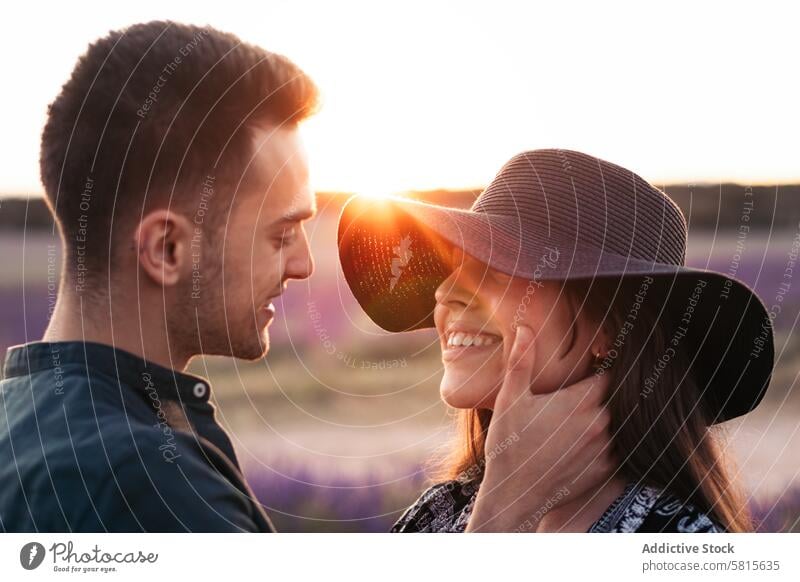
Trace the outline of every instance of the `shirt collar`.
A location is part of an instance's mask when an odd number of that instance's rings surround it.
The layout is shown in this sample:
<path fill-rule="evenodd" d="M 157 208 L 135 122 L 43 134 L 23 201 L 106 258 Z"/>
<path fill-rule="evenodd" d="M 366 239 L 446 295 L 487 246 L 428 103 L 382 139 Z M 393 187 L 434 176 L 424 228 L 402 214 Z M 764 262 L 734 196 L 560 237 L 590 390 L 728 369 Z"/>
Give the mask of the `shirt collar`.
<path fill-rule="evenodd" d="M 206 403 L 210 396 L 210 387 L 208 381 L 203 378 L 164 367 L 144 359 L 134 354 L 112 346 L 93 342 L 73 341 L 64 342 L 36 342 L 8 348 L 4 368 L 4 377 L 9 378 L 68 365 L 79 365 L 108 375 L 132 386 L 153 386 L 161 398 L 175 400 L 184 403 Z"/>

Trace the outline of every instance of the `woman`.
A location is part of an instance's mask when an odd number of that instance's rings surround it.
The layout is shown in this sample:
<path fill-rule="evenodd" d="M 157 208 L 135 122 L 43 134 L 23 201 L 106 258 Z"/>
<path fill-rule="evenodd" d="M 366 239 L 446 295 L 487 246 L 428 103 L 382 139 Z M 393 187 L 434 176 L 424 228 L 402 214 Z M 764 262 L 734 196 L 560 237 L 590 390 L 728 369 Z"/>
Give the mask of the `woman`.
<path fill-rule="evenodd" d="M 485 451 L 484 442 L 517 325 L 526 324 L 535 333 L 534 393 L 550 393 L 594 373 L 610 375 L 609 390 L 603 397 L 612 417 L 612 441 L 619 464 L 614 476 L 596 490 L 572 499 L 568 490 L 554 492 L 535 520 L 537 531 L 630 532 L 740 532 L 752 530 L 744 498 L 734 480 L 712 425 L 747 413 L 759 403 L 771 377 L 774 353 L 771 324 L 763 304 L 745 284 L 711 271 L 685 267 L 686 222 L 679 208 L 663 193 L 629 170 L 581 153 L 561 150 L 538 150 L 513 157 L 467 212 L 410 201 L 369 202 L 353 198 L 343 211 L 339 229 L 339 245 L 344 274 L 358 301 L 374 321 L 391 332 L 435 327 L 438 333 L 444 370 L 440 393 L 447 404 L 460 410 L 460 438 L 438 481 L 398 521 L 392 531 L 465 531 L 487 458 L 503 451 Z"/>

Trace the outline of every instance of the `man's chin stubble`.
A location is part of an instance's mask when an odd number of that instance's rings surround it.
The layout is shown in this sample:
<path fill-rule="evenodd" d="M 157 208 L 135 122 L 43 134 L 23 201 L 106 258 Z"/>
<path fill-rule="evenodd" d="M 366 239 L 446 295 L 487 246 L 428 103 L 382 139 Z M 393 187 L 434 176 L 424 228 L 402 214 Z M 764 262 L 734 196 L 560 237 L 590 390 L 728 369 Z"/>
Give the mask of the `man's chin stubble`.
<path fill-rule="evenodd" d="M 231 357 L 248 361 L 256 361 L 266 356 L 269 349 L 269 342 L 268 338 L 260 337 L 254 333 L 252 337 L 247 338 L 231 337 L 224 332 L 220 334 L 214 334 L 209 338 L 209 334 L 205 334 L 200 349 L 203 355 L 216 356 Z"/>
<path fill-rule="evenodd" d="M 251 341 L 243 341 L 232 345 L 232 352 L 229 356 L 239 359 L 250 361 L 255 361 L 261 359 L 266 356 L 269 350 L 269 339 L 257 336 Z"/>

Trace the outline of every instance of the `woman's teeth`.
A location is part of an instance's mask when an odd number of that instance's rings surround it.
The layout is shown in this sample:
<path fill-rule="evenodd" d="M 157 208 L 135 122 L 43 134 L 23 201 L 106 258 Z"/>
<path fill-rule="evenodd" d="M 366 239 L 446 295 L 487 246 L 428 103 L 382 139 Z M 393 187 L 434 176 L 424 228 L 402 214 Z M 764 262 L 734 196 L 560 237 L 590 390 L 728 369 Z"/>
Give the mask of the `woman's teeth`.
<path fill-rule="evenodd" d="M 461 332 L 453 332 L 448 335 L 447 340 L 447 347 L 475 347 L 488 346 L 500 342 L 500 338 L 494 335 L 480 334 L 472 334 Z"/>

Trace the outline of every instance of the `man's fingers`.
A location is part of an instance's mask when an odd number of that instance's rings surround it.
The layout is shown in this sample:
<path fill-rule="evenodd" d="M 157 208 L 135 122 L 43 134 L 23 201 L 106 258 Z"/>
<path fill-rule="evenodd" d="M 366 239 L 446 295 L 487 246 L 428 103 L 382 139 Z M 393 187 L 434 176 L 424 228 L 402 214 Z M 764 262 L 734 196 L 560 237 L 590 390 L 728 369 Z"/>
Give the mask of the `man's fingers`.
<path fill-rule="evenodd" d="M 533 332 L 528 326 L 519 324 L 517 327 L 513 344 L 509 359 L 508 366 L 509 371 L 517 371 L 532 368 L 533 362 Z"/>
<path fill-rule="evenodd" d="M 587 408 L 600 406 L 603 402 L 608 393 L 611 379 L 609 373 L 592 373 L 591 375 L 576 383 L 563 388 L 560 392 L 566 392 L 572 395 L 577 405 L 584 409 Z"/>
<path fill-rule="evenodd" d="M 528 326 L 518 325 L 508 361 L 503 384 L 497 399 L 508 399 L 509 403 L 514 401 L 521 395 L 530 389 L 535 353 L 533 332 Z"/>
<path fill-rule="evenodd" d="M 603 408 L 594 416 L 587 429 L 588 435 L 591 439 L 606 439 L 610 436 L 609 429 L 611 422 L 611 416 L 610 412 L 607 408 Z"/>

